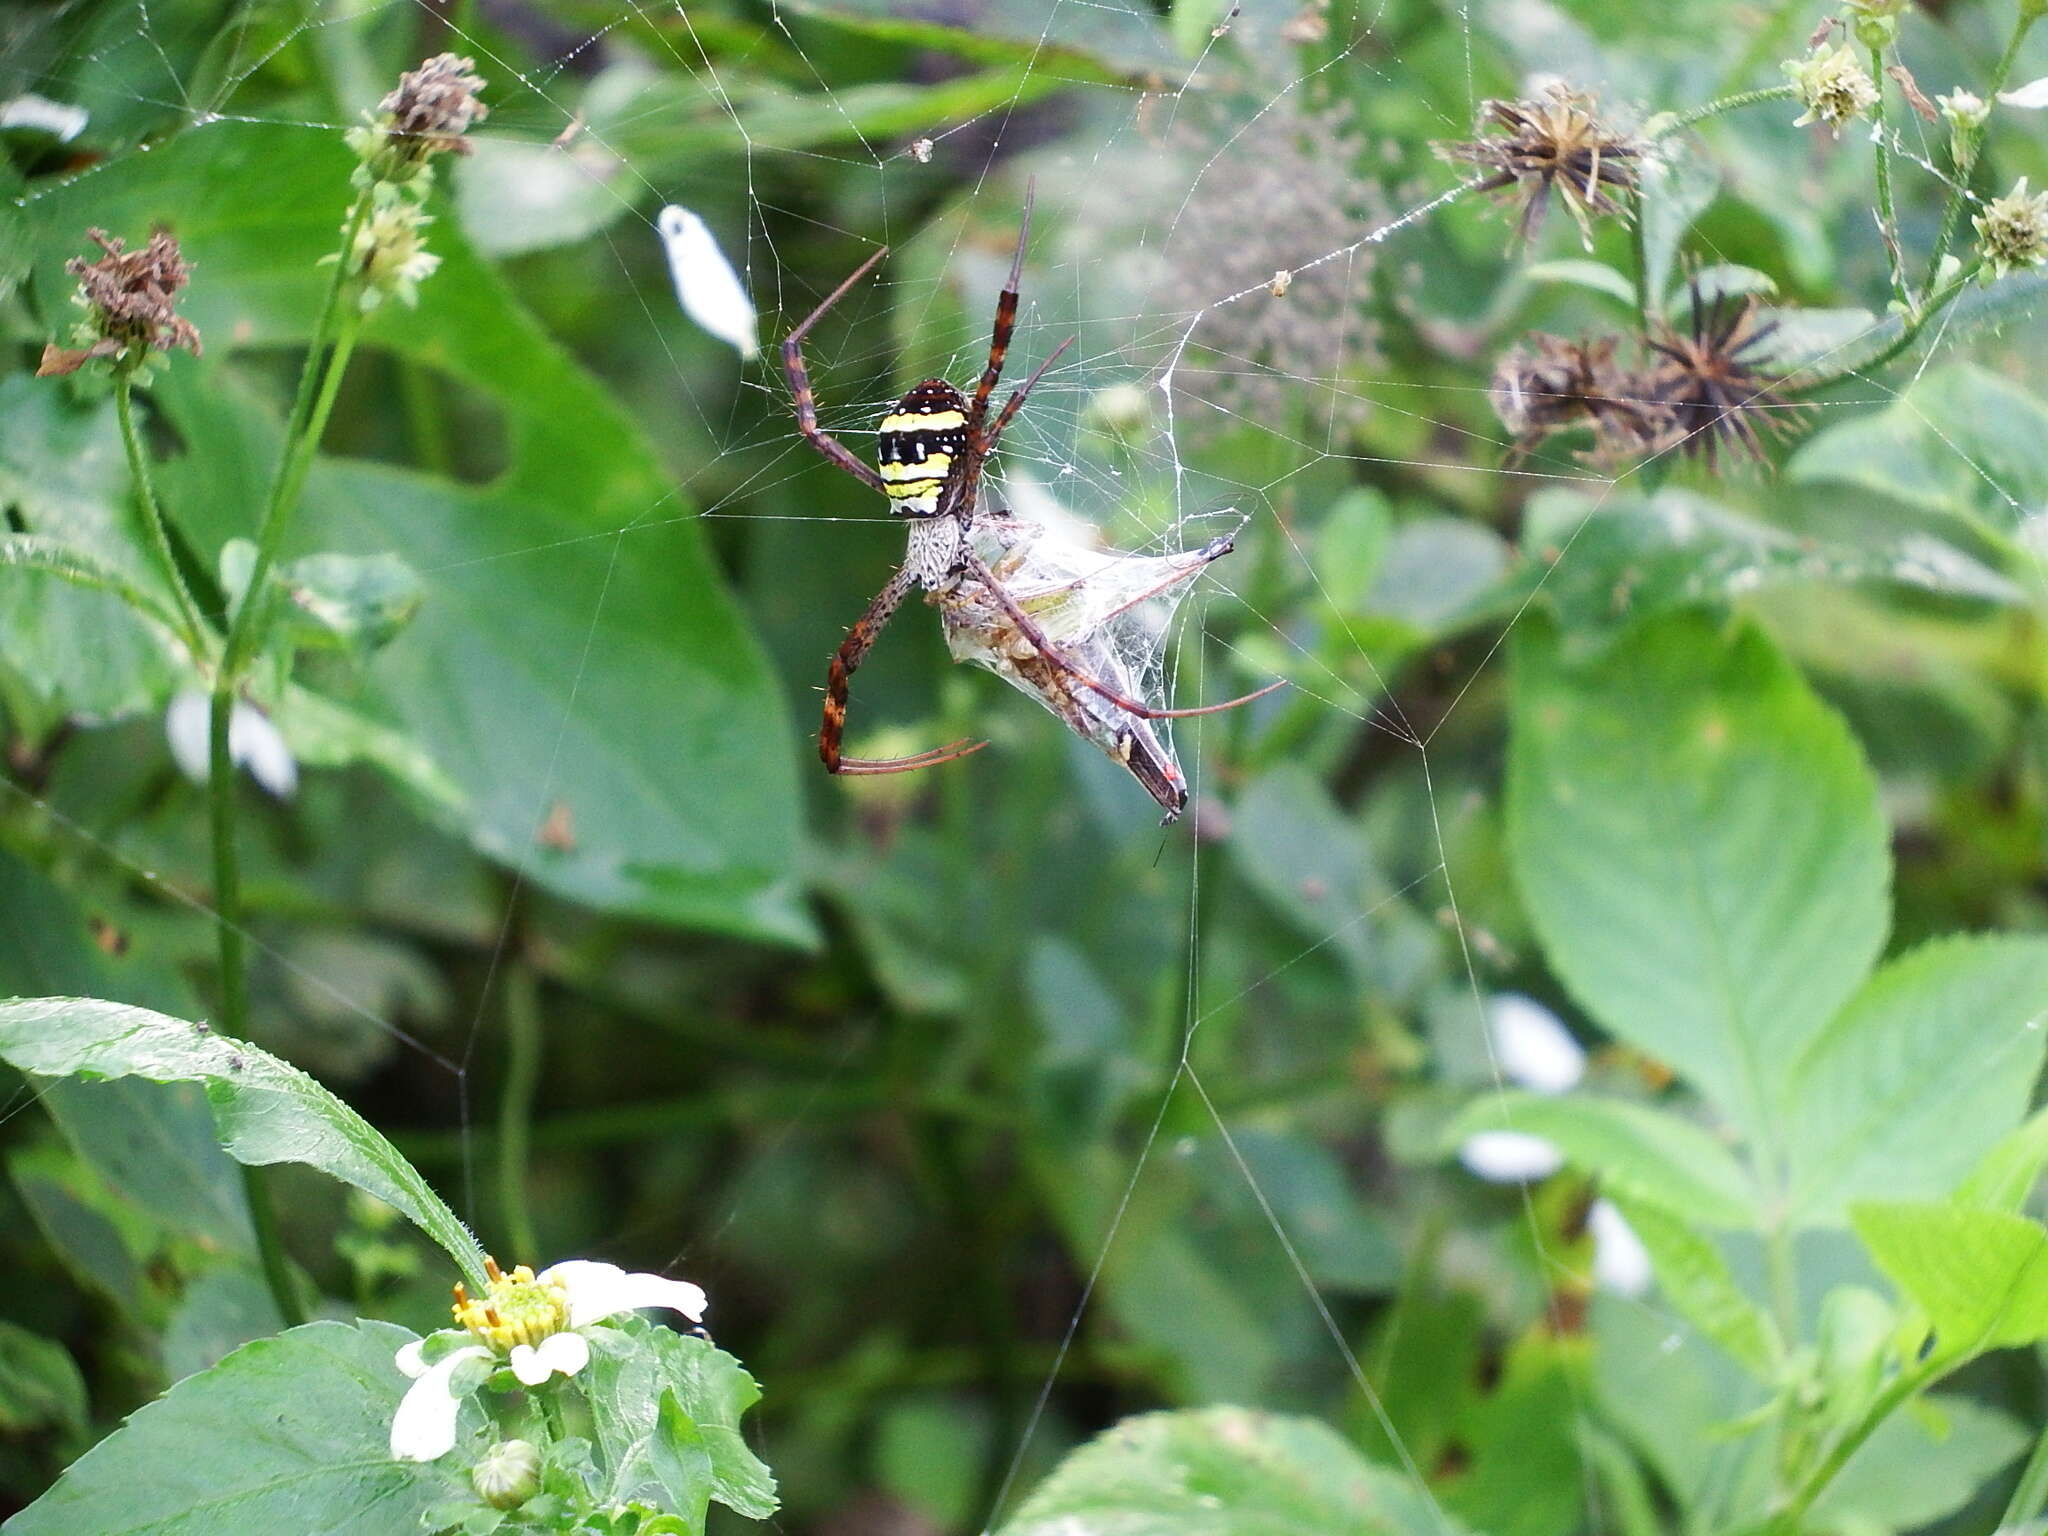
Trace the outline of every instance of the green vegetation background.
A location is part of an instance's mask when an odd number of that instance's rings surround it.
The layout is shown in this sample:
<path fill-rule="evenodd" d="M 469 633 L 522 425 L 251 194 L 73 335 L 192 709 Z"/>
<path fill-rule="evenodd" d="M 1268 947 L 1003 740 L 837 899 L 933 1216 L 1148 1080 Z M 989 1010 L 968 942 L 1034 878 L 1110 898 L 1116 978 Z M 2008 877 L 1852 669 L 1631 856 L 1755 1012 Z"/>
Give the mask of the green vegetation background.
<path fill-rule="evenodd" d="M 1730 1189 L 1686 1142 L 1646 1179 L 1686 1224 L 1784 1237 L 1805 1256 L 1790 1332 L 1837 1279 L 1880 1284 L 1841 1226 L 1852 1198 L 1943 1194 L 2028 1106 L 2039 1049 L 2000 1031 L 2040 1009 L 2031 949 L 1993 1002 L 1876 1063 L 1893 1139 L 1857 1157 L 1803 1151 L 1796 1058 L 1878 959 L 1958 931 L 2040 932 L 2048 767 L 2038 523 L 2048 505 L 2043 329 L 2024 304 L 1944 329 L 1931 357 L 1840 385 L 1762 468 L 1667 463 L 1606 482 L 1559 445 L 1512 474 L 1484 386 L 1518 336 L 1629 325 L 1591 260 L 1628 265 L 1620 228 L 1586 254 L 1564 218 L 1521 258 L 1498 211 L 1472 202 L 1311 270 L 1452 180 L 1428 143 L 1468 131 L 1474 101 L 1557 71 L 1641 116 L 1777 80 L 1822 11 L 1778 3 L 1353 3 L 1122 11 L 1020 2 L 966 12 L 853 4 L 307 6 L 24 5 L 0 22 L 0 98 L 31 88 L 92 112 L 68 150 L 12 135 L 0 231 L 0 507 L 11 527 L 122 547 L 129 484 L 106 406 L 30 374 L 41 343 L 70 324 L 62 264 L 93 224 L 137 240 L 165 221 L 198 265 L 185 309 L 207 338 L 149 392 L 164 497 L 201 579 L 247 533 L 347 192 L 341 129 L 417 59 L 448 46 L 477 57 L 494 112 L 434 213 L 440 271 L 366 333 L 289 553 L 395 554 L 420 580 L 418 609 L 388 643 L 333 644 L 268 695 L 306 776 L 288 804 L 247 795 L 260 1043 L 317 1073 L 399 1143 L 507 1262 L 587 1255 L 688 1275 L 711 1290 L 715 1331 L 768 1387 L 759 1432 L 798 1531 L 974 1530 L 1021 1449 L 1026 1488 L 1072 1444 L 1132 1411 L 1223 1402 L 1322 1415 L 1378 1460 L 1408 1460 L 1473 1529 L 1510 1536 L 1631 1528 L 1630 1495 L 1711 1526 L 1742 1503 L 1723 1431 L 1760 1400 L 1660 1304 L 1591 1295 L 1583 1172 L 1523 1190 L 1482 1184 L 1455 1163 L 1457 1114 L 1494 1084 L 1480 1013 L 1495 993 L 1540 998 L 1590 1046 L 1603 1092 L 1747 1146 L 1772 1178 Z M 1080 332 L 1012 459 L 1128 544 L 1161 534 L 1179 508 L 1252 517 L 1178 653 L 1183 705 L 1289 676 L 1296 692 L 1178 730 L 1200 808 L 1168 833 L 1121 774 L 995 680 L 948 666 L 929 612 L 902 613 L 856 685 L 855 750 L 990 737 L 972 760 L 916 779 L 830 781 L 809 749 L 826 657 L 901 552 L 878 501 L 804 452 L 768 355 L 744 365 L 675 311 L 649 220 L 665 199 L 696 208 L 743 264 L 770 342 L 884 239 L 884 276 L 820 328 L 812 366 L 827 420 L 858 447 L 883 403 L 929 368 L 971 374 L 1029 171 L 1039 184 L 1019 365 Z M 0 1511 L 25 1501 L 127 1410 L 271 1323 L 238 1193 L 193 1101 L 139 1087 L 0 1081 Z M 163 749 L 172 669 L 109 599 L 0 570 L 0 995 L 84 993 L 205 1017 L 213 986 L 203 802 Z M 1779 103 L 1713 123 L 1692 145 L 1691 255 L 1764 273 L 1788 305 L 1883 311 L 1867 144 L 1814 137 Z M 1820 1522 L 1859 1533 L 1995 1515 L 2045 1397 L 2038 1363 L 2019 1352 L 1983 1362 Z M 288 1241 L 340 1309 L 434 1327 L 450 1277 L 437 1256 L 312 1175 L 284 1178 Z M 2011 25 L 2005 0 L 1913 10 L 1901 48 L 1929 92 L 1982 79 Z M 1208 316 L 1181 361 L 1171 452 L 1155 380 L 1192 310 L 1288 268 L 1297 280 Z M 2048 172 L 2038 127 L 2000 118 L 1984 186 Z M 1942 188 L 1901 162 L 1903 243 L 1928 248 Z M 1689 854 L 1707 871 L 1690 919 L 1657 904 Z M 1692 760 L 1706 718 L 1734 733 L 1727 772 Z M 1907 119 L 1900 136 L 1942 164 L 1943 135 Z M 1584 790 L 1579 821 L 1541 809 L 1564 782 Z M 2048 73 L 2037 36 L 2015 78 Z"/>

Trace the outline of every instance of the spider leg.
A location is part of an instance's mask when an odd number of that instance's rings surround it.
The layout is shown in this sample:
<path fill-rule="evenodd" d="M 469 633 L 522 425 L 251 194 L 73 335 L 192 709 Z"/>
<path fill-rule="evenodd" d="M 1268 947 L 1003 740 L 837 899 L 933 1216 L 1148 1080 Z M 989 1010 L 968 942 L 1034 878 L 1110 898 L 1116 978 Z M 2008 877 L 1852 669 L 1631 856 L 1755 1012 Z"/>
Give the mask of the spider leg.
<path fill-rule="evenodd" d="M 1279 679 L 1256 691 L 1222 703 L 1183 709 L 1157 709 L 1129 698 L 1091 675 L 1045 635 L 1035 621 L 1012 599 L 980 556 L 968 553 L 968 569 L 981 581 L 1029 643 L 1047 662 L 1119 708 L 1139 718 L 1151 720 L 1185 718 L 1217 713 L 1244 705 L 1288 685 L 1286 679 Z"/>
<path fill-rule="evenodd" d="M 1019 299 L 1019 287 L 1028 239 L 1035 192 L 1035 179 L 1027 182 L 1018 240 L 1007 282 L 999 297 L 987 363 L 971 399 L 968 417 L 969 428 L 978 427 L 985 417 L 989 399 L 999 379 L 1014 330 Z"/>
<path fill-rule="evenodd" d="M 907 566 L 895 572 L 847 634 L 830 663 L 822 723 L 818 741 L 820 756 L 828 773 L 851 775 L 873 775 L 910 771 L 947 762 L 979 750 L 987 743 L 965 739 L 912 756 L 887 759 L 859 759 L 840 756 L 851 677 L 915 582 Z"/>
<path fill-rule="evenodd" d="M 1050 353 L 1018 389 L 1014 391 L 985 435 L 979 454 L 984 458 L 993 454 L 1003 433 L 1018 414 L 1030 392 L 1049 369 L 1079 338 L 1070 336 Z"/>
<path fill-rule="evenodd" d="M 886 486 L 879 473 L 818 426 L 813 392 L 801 351 L 801 342 L 821 317 L 888 254 L 888 247 L 880 248 L 834 290 L 782 342 L 783 367 L 797 407 L 799 432 L 823 457 L 876 492 L 886 495 Z"/>

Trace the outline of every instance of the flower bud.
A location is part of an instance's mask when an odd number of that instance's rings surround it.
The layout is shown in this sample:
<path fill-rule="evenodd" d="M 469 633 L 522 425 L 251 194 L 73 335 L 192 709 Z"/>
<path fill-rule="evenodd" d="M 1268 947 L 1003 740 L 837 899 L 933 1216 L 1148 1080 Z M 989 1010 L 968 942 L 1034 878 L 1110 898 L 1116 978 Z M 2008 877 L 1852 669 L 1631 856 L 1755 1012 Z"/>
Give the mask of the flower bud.
<path fill-rule="evenodd" d="M 377 205 L 356 230 L 350 270 L 363 283 L 360 303 L 365 313 L 393 297 L 409 307 L 417 304 L 417 284 L 436 271 L 441 259 L 425 249 L 423 230 L 432 221 L 415 202 L 394 197 Z"/>
<path fill-rule="evenodd" d="M 1951 159 L 1954 164 L 1962 165 L 1971 158 L 1976 137 L 1981 131 L 1990 114 L 1991 104 L 1967 90 L 1959 89 L 1949 94 L 1937 97 L 1940 114 L 1949 126 Z"/>
<path fill-rule="evenodd" d="M 496 1443 L 481 1456 L 472 1471 L 472 1484 L 478 1496 L 494 1509 L 507 1510 L 515 1508 L 533 1496 L 540 1487 L 540 1453 L 534 1445 L 521 1438 Z"/>
<path fill-rule="evenodd" d="M 1987 204 L 1984 212 L 1973 220 L 1988 280 L 2048 262 L 2048 192 L 2029 193 L 2027 178 L 2021 177 L 2010 193 Z"/>
<path fill-rule="evenodd" d="M 383 98 L 376 113 L 366 115 L 365 124 L 347 134 L 347 141 L 362 162 L 357 175 L 359 183 L 412 183 L 430 169 L 431 158 L 440 153 L 468 153 L 469 146 L 463 137 L 473 122 L 488 114 L 477 96 L 486 82 L 474 72 L 474 60 L 443 52 L 401 76 L 397 87 Z"/>
<path fill-rule="evenodd" d="M 1880 98 L 1877 87 L 1848 44 L 1838 44 L 1830 48 L 1823 43 L 1802 59 L 1787 61 L 1783 65 L 1805 110 L 1794 126 L 1820 122 L 1839 138 L 1842 126 L 1873 108 Z"/>

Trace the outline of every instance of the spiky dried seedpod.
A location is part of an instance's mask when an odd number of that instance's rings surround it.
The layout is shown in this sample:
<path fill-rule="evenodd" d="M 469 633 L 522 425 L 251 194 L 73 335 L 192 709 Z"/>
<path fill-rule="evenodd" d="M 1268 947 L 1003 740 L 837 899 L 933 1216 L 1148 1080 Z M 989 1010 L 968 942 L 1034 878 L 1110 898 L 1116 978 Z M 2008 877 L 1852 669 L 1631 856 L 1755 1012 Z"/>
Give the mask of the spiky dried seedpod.
<path fill-rule="evenodd" d="M 175 310 L 177 295 L 186 286 L 192 269 L 171 234 L 159 228 L 142 249 L 127 251 L 124 240 L 93 227 L 86 232 L 104 253 L 96 261 L 74 258 L 66 262 L 66 271 L 80 280 L 76 300 L 88 312 L 76 335 L 77 349 L 46 345 L 37 373 L 47 376 L 73 373 L 95 359 L 113 359 L 116 366 L 132 370 L 141 366 L 150 354 L 181 346 L 197 357 L 202 349 L 198 330 Z"/>
<path fill-rule="evenodd" d="M 1814 408 L 1793 402 L 1781 389 L 1785 376 L 1771 367 L 1764 352 L 1779 323 L 1763 319 L 1760 300 L 1754 294 L 1703 299 L 1696 280 L 1691 286 L 1691 319 L 1687 330 L 1667 329 L 1647 342 L 1657 359 L 1647 381 L 1651 394 L 1670 412 L 1672 441 L 1687 454 L 1703 457 L 1714 467 L 1724 445 L 1761 462 L 1765 456 L 1765 436 L 1787 436 Z"/>
<path fill-rule="evenodd" d="M 1556 83 L 1539 97 L 1514 101 L 1490 100 L 1482 104 L 1473 139 L 1438 142 L 1434 147 L 1442 158 L 1480 168 L 1480 189 L 1508 191 L 1510 204 L 1519 204 L 1515 237 L 1520 244 L 1533 240 L 1543 224 L 1554 191 L 1561 197 L 1589 243 L 1592 218 L 1624 212 L 1616 194 L 1633 193 L 1637 183 L 1637 165 L 1647 148 L 1637 137 L 1618 129 L 1597 115 L 1594 96 Z"/>
<path fill-rule="evenodd" d="M 438 153 L 470 153 L 465 135 L 473 123 L 488 115 L 479 95 L 486 81 L 474 72 L 473 59 L 443 52 L 400 76 L 398 86 L 385 96 L 363 126 L 350 132 L 348 141 L 363 162 L 362 175 L 372 182 L 401 184 L 414 180 Z"/>
<path fill-rule="evenodd" d="M 1532 333 L 1502 360 L 1493 377 L 1490 395 L 1498 417 L 1516 439 L 1508 460 L 1516 463 L 1551 434 L 1584 424 L 1593 430 L 1598 458 L 1610 460 L 1646 451 L 1670 435 L 1671 414 L 1640 376 L 1617 365 L 1618 335 L 1572 341 L 1542 333 Z"/>

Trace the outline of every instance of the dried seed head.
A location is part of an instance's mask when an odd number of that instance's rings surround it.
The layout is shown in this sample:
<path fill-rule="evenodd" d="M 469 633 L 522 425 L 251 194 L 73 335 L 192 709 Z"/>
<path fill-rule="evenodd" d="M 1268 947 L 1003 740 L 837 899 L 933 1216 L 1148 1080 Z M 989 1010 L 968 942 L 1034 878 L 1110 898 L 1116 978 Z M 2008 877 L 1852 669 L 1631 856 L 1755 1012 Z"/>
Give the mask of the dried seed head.
<path fill-rule="evenodd" d="M 1534 332 L 1504 358 L 1494 373 L 1490 394 L 1498 417 L 1516 437 L 1509 461 L 1519 460 L 1551 434 L 1585 424 L 1595 433 L 1595 457 L 1610 460 L 1644 452 L 1670 436 L 1671 414 L 1642 378 L 1616 365 L 1619 336 L 1573 341 Z"/>
<path fill-rule="evenodd" d="M 2048 191 L 2029 193 L 2027 178 L 2021 177 L 2010 193 L 1987 204 L 1983 213 L 1972 220 L 1988 280 L 2048 262 Z"/>
<path fill-rule="evenodd" d="M 1764 457 L 1764 435 L 1787 435 L 1813 408 L 1794 403 L 1779 390 L 1784 377 L 1769 366 L 1763 352 L 1778 323 L 1764 320 L 1757 295 L 1704 300 L 1695 281 L 1692 290 L 1692 318 L 1687 331 L 1667 329 L 1648 343 L 1657 360 L 1647 380 L 1651 392 L 1671 414 L 1671 440 L 1687 454 L 1701 456 L 1716 466 L 1723 445 L 1761 461 Z"/>
<path fill-rule="evenodd" d="M 1508 191 L 1510 204 L 1520 204 L 1515 239 L 1527 243 L 1541 228 L 1553 190 L 1561 196 L 1589 244 L 1592 217 L 1623 212 L 1616 193 L 1632 193 L 1637 183 L 1636 165 L 1646 150 L 1641 141 L 1603 121 L 1596 112 L 1593 97 L 1558 83 L 1536 98 L 1516 101 L 1490 100 L 1482 105 L 1474 139 L 1440 142 L 1434 147 L 1444 159 L 1481 168 L 1483 189 Z"/>
<path fill-rule="evenodd" d="M 1822 123 L 1838 137 L 1843 126 L 1873 108 L 1879 100 L 1879 90 L 1848 43 L 1816 47 L 1804 59 L 1786 61 L 1783 66 L 1805 110 L 1794 126 Z"/>
<path fill-rule="evenodd" d="M 383 99 L 375 113 L 367 115 L 365 126 L 351 131 L 347 139 L 363 163 L 361 175 L 373 182 L 406 183 L 420 175 L 437 153 L 469 153 L 464 135 L 473 123 L 488 114 L 478 95 L 486 82 L 474 72 L 474 60 L 444 52 L 401 75 L 398 86 Z"/>
<path fill-rule="evenodd" d="M 153 353 L 181 346 L 196 356 L 202 351 L 199 333 L 173 306 L 191 271 L 172 235 L 159 229 L 141 250 L 126 251 L 124 241 L 94 227 L 86 233 L 105 253 L 95 261 L 72 258 L 65 269 L 80 280 L 76 300 L 88 313 L 75 335 L 79 348 L 46 347 L 38 372 L 44 375 L 72 373 L 97 358 L 113 359 L 116 367 L 133 371 Z"/>

